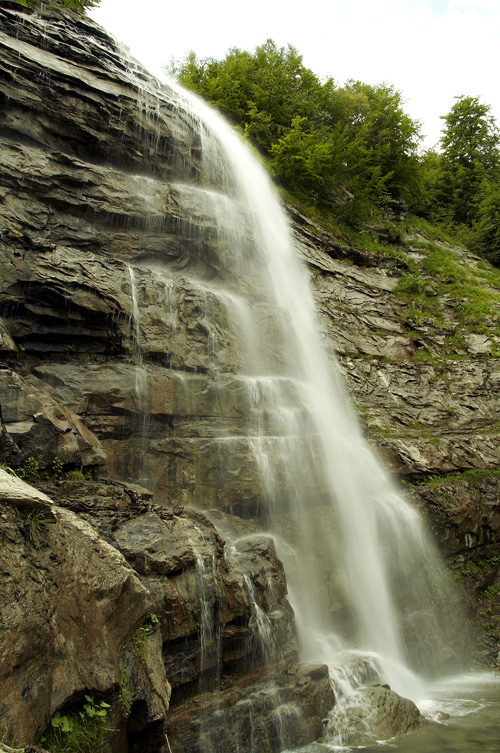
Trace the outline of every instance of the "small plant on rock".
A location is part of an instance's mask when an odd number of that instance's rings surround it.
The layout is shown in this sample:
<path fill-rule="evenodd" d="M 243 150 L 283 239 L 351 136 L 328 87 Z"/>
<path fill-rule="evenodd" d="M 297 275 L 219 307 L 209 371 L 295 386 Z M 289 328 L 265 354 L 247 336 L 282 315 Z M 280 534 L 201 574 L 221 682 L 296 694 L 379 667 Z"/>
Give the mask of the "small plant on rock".
<path fill-rule="evenodd" d="M 37 507 L 37 508 L 21 515 L 24 520 L 24 529 L 30 541 L 36 549 L 40 549 L 47 532 L 47 525 L 53 522 L 51 518 L 47 516 L 45 509 L 42 507 Z"/>
<path fill-rule="evenodd" d="M 69 712 L 64 716 L 57 711 L 51 721 L 51 727 L 41 741 L 44 747 L 52 753 L 107 753 L 109 749 L 108 740 L 108 733 L 112 731 L 107 722 L 107 715 L 110 705 L 103 701 L 97 704 L 91 696 L 85 695 L 86 702 L 80 711 Z"/>
<path fill-rule="evenodd" d="M 37 476 L 39 469 L 39 463 L 32 455 L 25 461 L 24 465 L 25 477 L 29 479 L 33 479 Z"/>
<path fill-rule="evenodd" d="M 70 480 L 80 483 L 83 483 L 87 481 L 92 481 L 92 470 L 84 471 L 77 469 L 72 470 L 68 471 L 67 475 Z"/>
<path fill-rule="evenodd" d="M 52 474 L 55 478 L 59 478 L 61 476 L 63 469 L 63 464 L 61 460 L 57 455 L 53 460 L 52 465 Z"/>
<path fill-rule="evenodd" d="M 146 664 L 147 651 L 146 646 L 148 637 L 159 627 L 160 623 L 158 618 L 154 613 L 135 631 L 132 641 L 132 647 L 134 652 L 143 664 Z"/>

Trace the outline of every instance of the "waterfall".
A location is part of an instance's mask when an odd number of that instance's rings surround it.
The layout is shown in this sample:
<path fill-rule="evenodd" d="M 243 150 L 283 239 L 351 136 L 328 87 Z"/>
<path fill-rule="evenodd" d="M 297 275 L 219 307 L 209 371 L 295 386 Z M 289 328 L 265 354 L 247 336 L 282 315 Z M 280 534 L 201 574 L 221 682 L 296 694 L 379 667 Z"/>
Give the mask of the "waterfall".
<path fill-rule="evenodd" d="M 445 673 L 448 668 L 458 669 L 451 641 L 458 631 L 452 607 L 451 587 L 421 518 L 396 487 L 363 436 L 343 385 L 339 366 L 323 349 L 306 271 L 294 249 L 286 217 L 265 170 L 223 118 L 172 82 L 170 96 L 184 116 L 187 110 L 201 134 L 202 164 L 198 183 L 176 188 L 188 208 L 193 195 L 222 247 L 217 260 L 219 275 L 209 282 L 200 271 L 199 291 L 209 286 L 239 334 L 239 380 L 246 396 L 248 445 L 261 481 L 260 515 L 265 531 L 272 534 L 284 563 L 303 657 L 328 663 L 339 687 L 349 687 L 349 663 L 355 655 L 352 685 L 356 683 L 362 656 L 370 672 L 374 670 L 399 693 L 416 699 L 421 691 L 420 676 Z M 210 370 L 218 370 L 216 333 L 207 329 Z M 228 454 L 232 437 L 224 437 Z"/>

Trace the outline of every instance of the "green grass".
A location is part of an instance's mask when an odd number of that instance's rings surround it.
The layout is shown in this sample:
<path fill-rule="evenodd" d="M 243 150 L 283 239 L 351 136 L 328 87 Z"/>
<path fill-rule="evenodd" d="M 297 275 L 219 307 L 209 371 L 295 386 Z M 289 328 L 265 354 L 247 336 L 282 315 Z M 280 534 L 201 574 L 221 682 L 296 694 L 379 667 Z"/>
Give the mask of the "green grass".
<path fill-rule="evenodd" d="M 446 246 L 460 246 L 460 238 L 451 235 L 449 229 L 432 225 L 422 218 L 411 217 L 400 223 L 390 223 L 374 218 L 373 225 L 366 224 L 362 229 L 350 228 L 330 206 L 309 202 L 306 197 L 280 189 L 284 198 L 301 212 L 315 221 L 340 243 L 377 257 L 393 257 L 403 261 L 408 271 L 400 277 L 394 292 L 397 298 L 407 308 L 400 314 L 408 329 L 428 327 L 441 332 L 446 339 L 445 351 L 439 356 L 445 358 L 465 356 L 467 349 L 462 333 L 473 333 L 483 335 L 491 340 L 490 357 L 500 357 L 500 270 L 492 266 L 484 259 L 472 259 Z M 416 363 L 432 362 L 435 357 L 427 345 L 412 357 Z M 381 242 L 376 229 L 376 223 L 388 233 L 388 243 Z M 423 259 L 417 259 L 409 253 L 409 248 L 422 254 Z M 321 231 L 311 225 L 306 226 L 320 236 Z M 407 234 L 418 234 L 423 237 L 409 239 Z M 417 331 L 414 338 L 419 339 L 421 335 Z"/>
<path fill-rule="evenodd" d="M 411 233 L 417 232 L 427 236 L 430 242 L 435 241 L 452 245 L 461 245 L 460 241 L 447 229 L 438 225 L 433 225 L 423 218 L 411 215 L 401 223 L 406 232 Z"/>
<path fill-rule="evenodd" d="M 454 484 L 466 481 L 471 485 L 476 487 L 480 486 L 481 482 L 487 479 L 500 477 L 500 469 L 492 469 L 490 470 L 475 468 L 459 472 L 448 474 L 442 476 L 434 475 L 429 476 L 425 479 L 424 483 L 430 486 L 438 486 L 450 484 Z"/>
<path fill-rule="evenodd" d="M 395 290 L 396 295 L 409 308 L 403 315 L 404 319 L 409 325 L 417 326 L 429 325 L 438 329 L 444 325 L 444 302 L 448 302 L 457 323 L 462 331 L 481 334 L 492 339 L 491 355 L 497 358 L 499 354 L 499 346 L 496 339 L 500 332 L 500 271 L 483 262 L 476 267 L 462 261 L 461 257 L 452 251 L 429 241 L 422 241 L 414 244 L 425 256 L 418 264 L 414 264 L 411 272 L 401 278 Z M 456 330 L 453 334 L 444 333 L 447 339 L 445 356 L 465 352 L 465 343 L 461 331 Z M 425 350 L 413 360 L 428 360 Z"/>

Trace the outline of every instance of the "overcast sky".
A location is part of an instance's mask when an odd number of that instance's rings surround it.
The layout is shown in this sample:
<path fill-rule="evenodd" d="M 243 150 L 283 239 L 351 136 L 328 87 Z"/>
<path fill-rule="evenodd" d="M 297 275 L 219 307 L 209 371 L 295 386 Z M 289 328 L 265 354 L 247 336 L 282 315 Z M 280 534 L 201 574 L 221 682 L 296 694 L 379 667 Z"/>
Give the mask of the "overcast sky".
<path fill-rule="evenodd" d="M 250 3 L 239 3 L 234 0 L 192 0 L 174 3 L 163 0 L 101 0 L 101 5 L 88 14 L 130 48 L 133 55 L 154 74 L 160 76 L 163 66 L 173 58 L 182 60 L 191 49 L 200 57 L 224 57 L 230 47 L 252 51 L 271 37 L 280 47 L 290 43 L 303 55 L 303 64 L 321 77 L 331 76 L 340 85 L 350 77 L 371 84 L 390 83 L 402 92 L 408 114 L 422 122 L 426 146 L 437 145 L 442 125 L 439 116 L 447 114 L 459 94 L 479 96 L 482 102 L 492 106 L 492 112 L 500 125 L 500 0 L 326 0 L 254 0 Z"/>

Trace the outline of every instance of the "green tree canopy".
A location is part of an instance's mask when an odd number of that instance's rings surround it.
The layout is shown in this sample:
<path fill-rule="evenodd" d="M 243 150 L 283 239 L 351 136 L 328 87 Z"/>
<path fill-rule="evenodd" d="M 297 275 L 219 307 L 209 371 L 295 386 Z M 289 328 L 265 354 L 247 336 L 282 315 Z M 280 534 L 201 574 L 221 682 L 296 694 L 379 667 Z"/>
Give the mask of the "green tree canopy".
<path fill-rule="evenodd" d="M 499 174 L 500 155 L 499 151 L 500 135 L 489 106 L 481 103 L 477 97 L 460 96 L 448 114 L 443 117 L 445 124 L 441 141 L 442 151 L 442 172 L 439 188 L 439 200 L 444 204 L 449 206 L 452 220 L 457 223 L 463 223 L 470 226 L 477 218 L 479 203 L 483 192 L 481 188 L 484 181 L 497 182 Z"/>
<path fill-rule="evenodd" d="M 303 65 L 302 57 L 293 46 L 279 47 L 271 39 L 251 53 L 232 48 L 224 60 L 206 59 L 200 61 L 192 51 L 175 71 L 180 82 L 213 103 L 243 131 L 269 160 L 269 165 L 277 179 L 291 189 L 307 195 L 310 200 L 317 201 L 351 197 L 344 205 L 349 216 L 357 216 L 361 207 L 366 210 L 379 206 L 391 196 L 411 198 L 418 180 L 418 162 L 419 124 L 404 113 L 401 94 L 389 86 L 372 86 L 352 81 L 339 89 L 331 78 L 323 82 Z"/>
<path fill-rule="evenodd" d="M 404 199 L 413 210 L 459 234 L 478 252 L 500 264 L 500 135 L 489 106 L 470 96 L 458 96 L 450 112 L 443 117 L 444 125 L 440 151 L 420 152 L 421 124 L 405 113 L 402 94 L 387 83 L 375 86 L 352 80 L 340 87 L 330 78 L 323 82 L 303 64 L 302 57 L 293 46 L 279 47 L 270 39 L 250 53 L 233 47 L 223 60 L 207 58 L 200 61 L 192 51 L 174 71 L 182 84 L 198 93 L 221 110 L 260 149 L 277 181 L 302 198 L 323 205 L 347 222 L 356 223 L 381 209 L 391 199 Z"/>
<path fill-rule="evenodd" d="M 264 153 L 269 153 L 273 142 L 285 134 L 296 116 L 310 117 L 316 106 L 316 99 L 321 87 L 318 77 L 302 65 L 302 58 L 292 45 L 279 48 L 271 39 L 258 47 L 253 54 L 234 48 L 229 51 L 225 59 L 220 61 L 208 57 L 199 61 L 194 52 L 190 52 L 181 65 L 174 70 L 181 84 L 195 91 L 214 104 L 228 117 L 250 135 Z"/>

